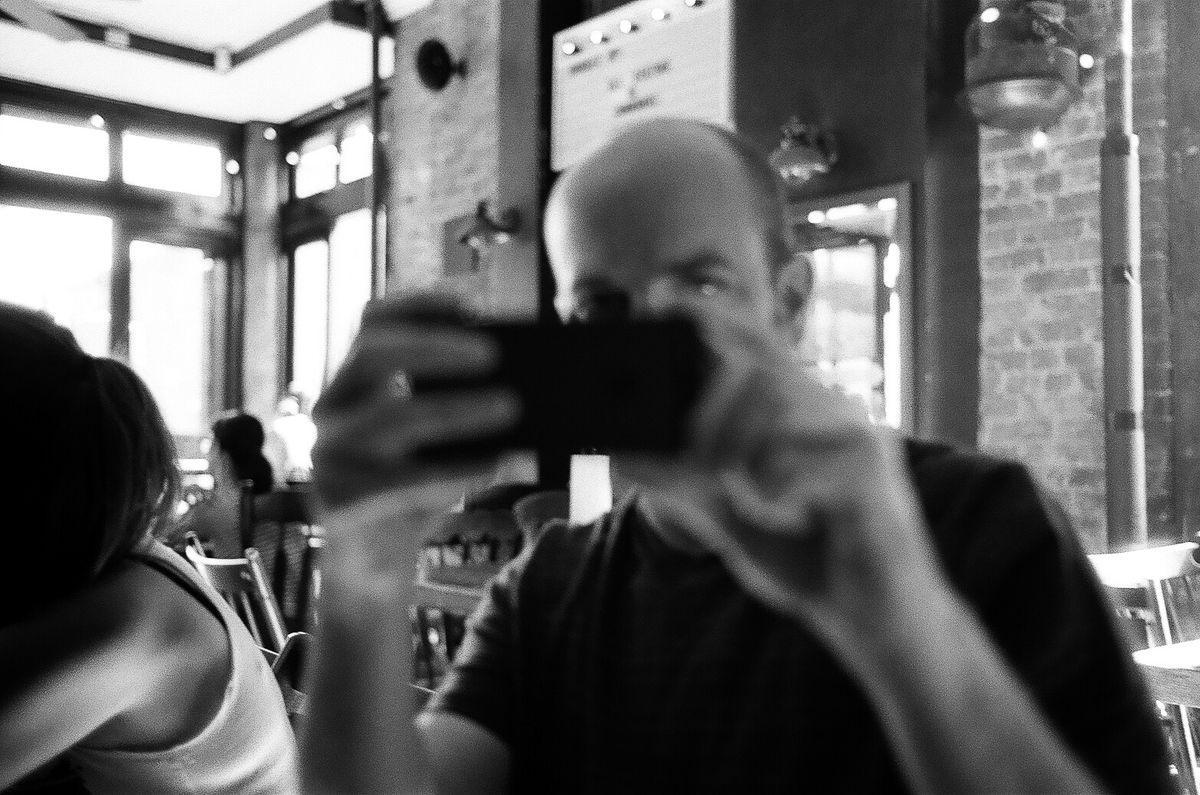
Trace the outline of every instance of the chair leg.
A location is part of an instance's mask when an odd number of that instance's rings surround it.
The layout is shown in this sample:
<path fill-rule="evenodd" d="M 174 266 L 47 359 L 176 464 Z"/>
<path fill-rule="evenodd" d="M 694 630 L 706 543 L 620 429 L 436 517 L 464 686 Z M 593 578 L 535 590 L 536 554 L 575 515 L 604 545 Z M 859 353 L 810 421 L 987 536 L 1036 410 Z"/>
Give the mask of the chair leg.
<path fill-rule="evenodd" d="M 307 537 L 301 560 L 299 579 L 297 585 L 297 600 L 296 609 L 298 630 L 308 631 L 315 627 L 316 615 L 316 605 L 320 597 L 320 551 L 324 540 L 311 535 Z"/>
<path fill-rule="evenodd" d="M 1196 782 L 1196 753 L 1194 740 L 1191 736 L 1191 722 L 1186 710 L 1175 705 L 1163 704 L 1164 714 L 1164 725 L 1171 753 L 1171 760 L 1174 767 L 1177 781 L 1182 791 L 1191 795 L 1197 795 Z"/>

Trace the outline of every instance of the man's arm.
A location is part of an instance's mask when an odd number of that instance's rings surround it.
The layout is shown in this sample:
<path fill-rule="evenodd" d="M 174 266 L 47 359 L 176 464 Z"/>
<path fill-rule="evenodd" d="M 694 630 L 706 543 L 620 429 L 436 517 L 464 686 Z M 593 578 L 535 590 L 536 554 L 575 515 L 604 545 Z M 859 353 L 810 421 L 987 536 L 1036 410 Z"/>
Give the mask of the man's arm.
<path fill-rule="evenodd" d="M 879 625 L 871 629 L 871 641 L 860 646 L 860 653 L 852 660 L 843 658 L 873 705 L 900 765 L 916 792 L 1102 792 L 1100 784 L 1073 754 L 1047 720 L 1032 695 L 1007 664 L 972 609 L 942 585 L 913 583 L 905 598 L 880 617 Z"/>
<path fill-rule="evenodd" d="M 938 560 L 897 438 L 870 426 L 855 407 L 797 370 L 784 353 L 741 319 L 714 317 L 706 330 L 719 361 L 713 385 L 693 418 L 693 440 L 688 455 L 678 461 L 644 460 L 633 473 L 663 519 L 685 529 L 716 554 L 749 593 L 812 631 L 865 690 L 912 787 L 923 791 L 1095 792 L 1101 787 L 1048 720 L 972 612 L 952 588 Z"/>
<path fill-rule="evenodd" d="M 436 720 L 423 726 L 431 745 L 428 754 L 414 723 L 410 610 L 418 549 L 442 516 L 460 497 L 466 484 L 486 471 L 489 461 L 422 461 L 418 456 L 428 448 L 501 430 L 514 422 L 518 408 L 508 395 L 476 389 L 413 395 L 412 383 L 422 378 L 471 378 L 495 365 L 495 352 L 484 338 L 455 325 L 453 303 L 441 298 L 422 296 L 381 302 L 368 308 L 354 348 L 315 409 L 318 437 L 314 458 L 320 520 L 326 531 L 320 623 L 311 675 L 309 711 L 301 743 L 302 775 L 306 791 L 414 793 L 437 790 L 455 792 L 500 792 L 505 787 L 507 758 L 502 743 L 467 721 Z"/>

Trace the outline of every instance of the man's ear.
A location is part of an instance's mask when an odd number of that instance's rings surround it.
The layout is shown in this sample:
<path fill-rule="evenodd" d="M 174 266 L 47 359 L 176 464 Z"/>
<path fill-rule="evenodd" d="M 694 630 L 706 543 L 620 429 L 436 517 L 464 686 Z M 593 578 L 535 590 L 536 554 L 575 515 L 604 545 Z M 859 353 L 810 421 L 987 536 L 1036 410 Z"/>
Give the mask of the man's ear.
<path fill-rule="evenodd" d="M 814 273 L 813 262 L 807 252 L 796 252 L 777 272 L 774 285 L 774 314 L 776 325 L 784 331 L 787 342 L 791 345 L 797 345 L 803 336 L 807 317 L 807 311 L 813 287 Z"/>

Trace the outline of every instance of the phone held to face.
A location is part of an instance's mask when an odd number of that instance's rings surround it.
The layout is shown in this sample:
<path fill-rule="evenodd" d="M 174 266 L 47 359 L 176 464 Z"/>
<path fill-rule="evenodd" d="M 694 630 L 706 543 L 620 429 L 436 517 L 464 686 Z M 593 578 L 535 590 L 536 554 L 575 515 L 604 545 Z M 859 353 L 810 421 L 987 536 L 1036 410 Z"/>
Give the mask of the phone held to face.
<path fill-rule="evenodd" d="M 687 418 L 703 384 L 705 351 L 692 323 L 684 319 L 661 319 L 620 323 L 552 325 L 498 323 L 476 326 L 496 339 L 500 352 L 497 370 L 478 381 L 415 381 L 414 393 L 428 393 L 443 388 L 495 385 L 510 387 L 521 400 L 522 415 L 509 432 L 466 444 L 454 444 L 426 450 L 425 457 L 436 458 L 474 456 L 505 449 L 552 448 L 605 453 L 623 451 L 669 452 L 679 450 L 685 443 Z"/>

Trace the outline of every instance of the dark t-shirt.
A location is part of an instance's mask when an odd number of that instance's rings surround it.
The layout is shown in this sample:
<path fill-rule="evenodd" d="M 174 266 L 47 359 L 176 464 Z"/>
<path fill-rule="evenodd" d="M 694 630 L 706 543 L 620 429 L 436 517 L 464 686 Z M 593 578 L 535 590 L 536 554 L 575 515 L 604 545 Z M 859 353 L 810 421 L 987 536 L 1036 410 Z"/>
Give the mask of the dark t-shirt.
<path fill-rule="evenodd" d="M 748 596 L 714 557 L 692 557 L 671 549 L 648 529 L 632 499 L 589 528 L 552 528 L 492 582 L 447 678 L 427 708 L 453 712 L 476 722 L 502 738 L 511 749 L 512 792 L 814 792 L 891 792 L 907 790 L 881 729 L 861 690 L 807 630 Z M 1162 733 L 1145 690 L 1084 556 L 1068 527 L 1045 505 L 1023 467 L 939 445 L 909 442 L 910 465 L 932 536 L 951 581 L 979 613 L 992 637 L 1069 745 L 1114 793 L 1172 792 Z"/>

